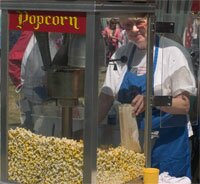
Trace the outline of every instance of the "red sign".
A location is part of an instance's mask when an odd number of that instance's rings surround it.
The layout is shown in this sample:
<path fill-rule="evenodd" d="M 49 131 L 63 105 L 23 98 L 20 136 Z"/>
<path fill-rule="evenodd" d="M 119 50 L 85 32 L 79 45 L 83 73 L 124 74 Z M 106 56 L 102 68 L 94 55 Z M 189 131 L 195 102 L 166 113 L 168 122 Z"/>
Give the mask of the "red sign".
<path fill-rule="evenodd" d="M 55 12 L 35 11 L 9 11 L 9 29 L 12 30 L 23 30 L 30 31 L 51 32 L 59 32 L 68 33 L 81 34 L 85 34 L 86 30 L 86 14 L 81 12 Z"/>
<path fill-rule="evenodd" d="M 191 10 L 195 12 L 196 12 L 200 11 L 200 1 L 198 0 L 193 0 L 192 2 L 192 6 Z"/>

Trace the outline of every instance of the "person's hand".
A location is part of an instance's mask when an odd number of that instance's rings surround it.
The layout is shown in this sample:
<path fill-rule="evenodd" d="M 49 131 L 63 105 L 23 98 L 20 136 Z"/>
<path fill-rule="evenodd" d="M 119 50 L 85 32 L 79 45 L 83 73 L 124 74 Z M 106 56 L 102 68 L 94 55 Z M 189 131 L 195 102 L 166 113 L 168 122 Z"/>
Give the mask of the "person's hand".
<path fill-rule="evenodd" d="M 145 104 L 144 99 L 145 99 L 143 95 L 138 95 L 132 100 L 131 104 L 133 108 L 132 113 L 133 116 L 136 116 L 143 112 L 145 109 Z"/>

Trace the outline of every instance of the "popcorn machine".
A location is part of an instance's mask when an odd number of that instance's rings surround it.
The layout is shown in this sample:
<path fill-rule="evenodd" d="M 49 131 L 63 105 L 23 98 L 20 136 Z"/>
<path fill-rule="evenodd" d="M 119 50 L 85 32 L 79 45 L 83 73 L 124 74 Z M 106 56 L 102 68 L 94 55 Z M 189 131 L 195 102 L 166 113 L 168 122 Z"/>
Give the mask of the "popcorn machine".
<path fill-rule="evenodd" d="M 56 99 L 58 105 L 62 107 L 62 129 L 63 135 L 71 139 L 72 119 L 72 107 L 76 105 L 80 98 L 84 98 L 85 111 L 84 128 L 83 180 L 83 183 L 96 183 L 97 147 L 98 107 L 98 72 L 100 60 L 103 60 L 102 51 L 104 49 L 101 38 L 99 37 L 100 23 L 100 19 L 104 17 L 116 17 L 125 15 L 130 16 L 135 13 L 146 13 L 148 18 L 148 41 L 147 58 L 149 61 L 147 66 L 148 70 L 147 86 L 146 111 L 148 111 L 146 118 L 145 137 L 145 147 L 146 165 L 149 166 L 151 161 L 150 156 L 150 143 L 151 121 L 151 97 L 152 93 L 150 85 L 152 82 L 151 70 L 153 42 L 153 38 L 155 30 L 155 20 L 154 15 L 155 9 L 155 5 L 153 1 L 107 1 L 103 0 L 95 1 L 83 1 L 79 0 L 69 1 L 47 0 L 34 2 L 25 0 L 17 1 L 1 1 L 2 15 L 2 42 L 1 65 L 1 180 L 8 183 L 8 100 L 7 96 L 8 90 L 8 62 L 9 29 L 23 30 L 33 31 L 36 38 L 41 55 L 43 63 L 42 69 L 47 73 L 47 87 L 49 96 Z M 48 40 L 48 32 L 59 32 L 64 33 L 63 44 L 58 51 L 53 60 L 51 59 Z"/>

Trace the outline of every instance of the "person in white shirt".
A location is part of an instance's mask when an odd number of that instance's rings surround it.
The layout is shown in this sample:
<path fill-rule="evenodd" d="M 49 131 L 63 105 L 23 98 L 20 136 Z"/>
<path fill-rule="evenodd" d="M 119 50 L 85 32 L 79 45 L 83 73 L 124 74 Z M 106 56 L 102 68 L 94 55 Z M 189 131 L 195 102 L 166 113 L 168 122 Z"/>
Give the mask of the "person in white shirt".
<path fill-rule="evenodd" d="M 195 80 L 189 63 L 190 57 L 184 48 L 179 44 L 167 38 L 156 36 L 155 38 L 153 70 L 154 74 L 153 85 L 153 92 L 155 96 L 164 95 L 172 96 L 172 107 L 165 106 L 157 108 L 153 106 L 152 113 L 152 129 L 160 132 L 158 137 L 152 150 L 152 167 L 160 168 L 160 172 L 167 172 L 172 176 L 178 177 L 185 176 L 191 178 L 190 163 L 190 155 L 187 125 L 187 115 L 190 107 L 189 96 L 196 94 Z M 129 43 L 126 45 L 119 48 L 114 54 L 111 59 L 117 59 L 125 56 L 129 59 L 126 63 L 118 61 L 113 64 L 108 65 L 106 76 L 99 98 L 99 121 L 103 120 L 115 99 L 122 103 L 128 103 L 132 105 L 132 115 L 136 116 L 139 129 L 144 130 L 144 116 L 145 104 L 144 100 L 146 91 L 146 57 L 147 35 L 147 20 L 144 14 L 144 16 L 129 18 L 121 20 L 129 39 Z"/>

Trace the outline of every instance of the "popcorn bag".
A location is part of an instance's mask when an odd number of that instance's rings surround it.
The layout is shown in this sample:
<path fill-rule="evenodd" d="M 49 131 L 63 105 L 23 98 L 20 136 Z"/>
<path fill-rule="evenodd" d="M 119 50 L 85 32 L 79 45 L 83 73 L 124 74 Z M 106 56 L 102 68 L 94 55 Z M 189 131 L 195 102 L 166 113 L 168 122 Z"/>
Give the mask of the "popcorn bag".
<path fill-rule="evenodd" d="M 120 131 L 121 137 L 121 146 L 122 146 L 130 150 L 132 150 L 139 153 L 141 152 L 141 147 L 139 141 L 139 135 L 137 123 L 136 118 L 132 116 L 132 108 L 130 104 L 122 104 L 118 106 L 119 112 Z"/>

